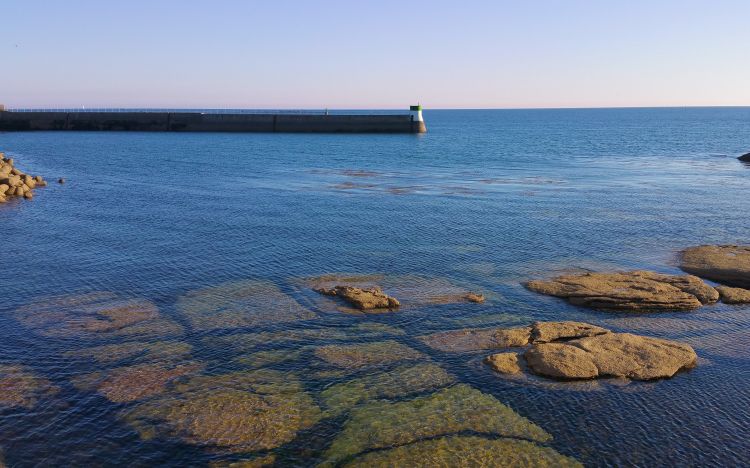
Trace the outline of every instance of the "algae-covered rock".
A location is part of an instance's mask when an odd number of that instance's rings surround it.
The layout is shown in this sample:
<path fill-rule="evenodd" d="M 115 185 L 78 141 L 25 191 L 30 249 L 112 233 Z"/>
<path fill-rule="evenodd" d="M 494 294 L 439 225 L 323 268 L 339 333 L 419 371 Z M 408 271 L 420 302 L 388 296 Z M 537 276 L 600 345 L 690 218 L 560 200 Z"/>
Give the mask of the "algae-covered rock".
<path fill-rule="evenodd" d="M 412 365 L 405 365 L 387 372 L 379 373 L 337 384 L 328 388 L 321 393 L 321 398 L 329 413 L 334 415 L 344 412 L 362 402 L 375 399 L 384 398 L 390 399 L 433 390 L 449 385 L 455 382 L 454 378 L 438 365 L 430 363 Z"/>
<path fill-rule="evenodd" d="M 542 442 L 550 441 L 551 436 L 538 426 L 501 403 L 491 395 L 485 394 L 464 384 L 459 384 L 430 395 L 403 402 L 378 401 L 353 409 L 350 418 L 325 455 L 328 463 L 338 463 L 352 456 L 369 450 L 387 448 L 408 444 L 424 439 L 459 433 L 463 431 L 525 439 Z"/>
<path fill-rule="evenodd" d="M 302 306 L 283 292 L 274 284 L 266 281 L 238 281 L 192 291 L 179 298 L 176 305 L 196 330 L 207 330 L 241 328 L 312 319 L 316 318 L 316 314 Z"/>
<path fill-rule="evenodd" d="M 646 271 L 629 271 L 631 272 L 591 273 L 559 276 L 551 280 L 535 280 L 524 284 L 528 289 L 543 294 L 564 298 L 575 305 L 601 309 L 632 311 L 690 310 L 718 301 L 718 292 L 695 276 L 687 275 L 669 275 Z"/>
<path fill-rule="evenodd" d="M 718 290 L 722 301 L 727 304 L 743 304 L 750 303 L 750 290 L 742 288 L 736 288 L 725 286 L 718 286 L 716 289 Z"/>
<path fill-rule="evenodd" d="M 124 413 L 123 418 L 140 433 L 142 438 L 166 437 L 177 438 L 188 443 L 234 453 L 267 450 L 280 446 L 294 439 L 298 431 L 312 426 L 321 418 L 320 410 L 309 395 L 301 390 L 301 383 L 293 376 L 273 371 L 263 370 L 219 375 L 206 375 L 193 378 L 176 386 L 174 391 L 159 398 L 143 403 Z"/>
<path fill-rule="evenodd" d="M 162 364 L 141 364 L 117 368 L 80 377 L 72 382 L 80 389 L 94 389 L 100 394 L 112 402 L 119 403 L 131 402 L 159 395 L 165 392 L 168 384 L 178 378 L 192 374 L 200 370 L 202 366 L 196 363 L 186 363 L 175 366 L 166 366 Z"/>
<path fill-rule="evenodd" d="M 349 369 L 355 369 L 401 361 L 425 359 L 425 355 L 407 346 L 394 341 L 388 341 L 369 343 L 345 345 L 328 345 L 320 347 L 315 350 L 315 355 L 324 361 L 340 368 Z"/>
<path fill-rule="evenodd" d="M 180 335 L 183 331 L 182 327 L 176 323 L 161 316 L 154 303 L 141 299 L 124 299 L 111 292 L 94 292 L 85 294 L 56 296 L 40 300 L 16 310 L 14 315 L 18 321 L 37 334 L 48 337 L 88 339 L 100 339 L 122 337 L 134 337 L 143 338 Z"/>
<path fill-rule="evenodd" d="M 259 351 L 254 353 L 239 356 L 233 359 L 233 362 L 245 367 L 252 369 L 256 369 L 281 363 L 297 360 L 307 351 L 307 348 L 299 349 L 286 349 Z"/>
<path fill-rule="evenodd" d="M 490 439 L 474 436 L 449 436 L 436 439 L 421 441 L 385 450 L 368 453 L 354 459 L 343 466 L 350 468 L 388 468 L 392 467 L 457 468 L 490 467 L 556 467 L 563 468 L 584 466 L 576 460 L 563 455 L 551 448 L 542 446 L 529 441 L 503 438 L 497 439 Z"/>
<path fill-rule="evenodd" d="M 379 287 L 361 288 L 343 285 L 338 285 L 331 288 L 318 288 L 314 291 L 327 296 L 339 297 L 360 310 L 386 309 L 391 310 L 399 307 L 400 303 L 397 299 L 386 294 Z"/>
<path fill-rule="evenodd" d="M 522 371 L 517 353 L 507 352 L 505 353 L 497 353 L 486 357 L 484 362 L 497 372 L 504 374 L 517 374 Z"/>
<path fill-rule="evenodd" d="M 83 359 L 89 359 L 102 364 L 112 363 L 127 359 L 134 359 L 139 362 L 154 361 L 171 361 L 180 360 L 188 356 L 192 350 L 192 346 L 187 343 L 176 341 L 159 341 L 155 342 L 130 342 L 98 346 L 65 352 L 64 357 Z"/>
<path fill-rule="evenodd" d="M 37 375 L 27 367 L 20 365 L 0 365 L 0 409 L 7 408 L 18 408 L 33 409 L 42 398 L 56 394 L 59 389 L 53 385 L 50 381 Z"/>
<path fill-rule="evenodd" d="M 209 464 L 209 468 L 264 468 L 274 466 L 277 457 L 273 454 L 269 454 L 264 456 L 259 456 L 255 458 L 229 461 L 214 461 Z"/>
<path fill-rule="evenodd" d="M 734 287 L 750 289 L 750 245 L 703 245 L 687 248 L 681 252 L 680 267 L 686 272 Z"/>
<path fill-rule="evenodd" d="M 421 341 L 431 348 L 446 352 L 465 352 L 486 349 L 493 349 L 524 346 L 528 344 L 532 331 L 531 327 L 519 327 L 517 328 L 504 328 L 472 329 L 441 332 L 419 337 Z"/>

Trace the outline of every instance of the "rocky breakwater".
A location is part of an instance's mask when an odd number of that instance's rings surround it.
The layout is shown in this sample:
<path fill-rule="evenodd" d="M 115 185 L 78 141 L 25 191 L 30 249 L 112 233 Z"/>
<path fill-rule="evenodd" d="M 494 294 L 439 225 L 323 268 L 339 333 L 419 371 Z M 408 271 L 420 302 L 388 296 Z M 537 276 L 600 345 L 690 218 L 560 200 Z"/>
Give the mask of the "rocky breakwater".
<path fill-rule="evenodd" d="M 26 199 L 33 199 L 33 190 L 37 187 L 45 187 L 48 183 L 40 176 L 33 176 L 24 173 L 15 167 L 15 161 L 11 158 L 5 158 L 3 153 L 0 153 L 0 203 L 6 202 L 9 197 L 22 197 Z"/>
<path fill-rule="evenodd" d="M 536 322 L 529 326 L 509 329 L 458 330 L 438 333 L 421 337 L 425 344 L 437 350 L 451 352 L 466 352 L 475 350 L 513 348 L 524 348 L 523 352 L 508 351 L 487 356 L 484 362 L 501 374 L 520 374 L 526 369 L 537 375 L 552 379 L 569 380 L 614 377 L 636 380 L 648 380 L 673 377 L 680 370 L 693 368 L 697 362 L 697 355 L 689 345 L 679 342 L 625 333 L 616 333 L 604 328 L 581 322 L 564 321 L 560 322 Z M 513 340 L 503 339 L 511 335 Z"/>
<path fill-rule="evenodd" d="M 719 300 L 719 292 L 696 276 L 688 275 L 670 275 L 638 270 L 638 271 L 589 273 L 558 276 L 550 280 L 536 280 L 525 283 L 526 287 L 535 292 L 567 299 L 571 304 L 599 309 L 640 312 L 692 310 Z"/>

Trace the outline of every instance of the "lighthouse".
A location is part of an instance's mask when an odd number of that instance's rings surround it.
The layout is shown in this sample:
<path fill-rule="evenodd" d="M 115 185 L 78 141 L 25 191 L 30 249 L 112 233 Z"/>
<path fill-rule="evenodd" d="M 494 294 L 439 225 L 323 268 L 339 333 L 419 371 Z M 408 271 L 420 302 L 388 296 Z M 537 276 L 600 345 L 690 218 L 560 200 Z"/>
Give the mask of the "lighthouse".
<path fill-rule="evenodd" d="M 410 113 L 412 124 L 412 133 L 426 133 L 426 128 L 422 114 L 422 106 L 418 104 L 410 106 Z"/>

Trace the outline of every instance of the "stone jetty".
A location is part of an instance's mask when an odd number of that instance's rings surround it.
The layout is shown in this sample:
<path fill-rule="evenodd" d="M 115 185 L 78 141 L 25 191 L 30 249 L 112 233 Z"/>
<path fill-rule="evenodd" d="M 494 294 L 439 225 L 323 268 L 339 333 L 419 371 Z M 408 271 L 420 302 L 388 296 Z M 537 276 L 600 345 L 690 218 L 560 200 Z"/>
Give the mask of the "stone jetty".
<path fill-rule="evenodd" d="M 0 153 L 0 203 L 4 203 L 11 197 L 22 197 L 29 200 L 33 198 L 33 190 L 38 187 L 44 187 L 48 184 L 40 175 L 34 176 L 24 173 L 15 167 L 15 163 L 14 159 L 5 157 L 4 153 Z"/>

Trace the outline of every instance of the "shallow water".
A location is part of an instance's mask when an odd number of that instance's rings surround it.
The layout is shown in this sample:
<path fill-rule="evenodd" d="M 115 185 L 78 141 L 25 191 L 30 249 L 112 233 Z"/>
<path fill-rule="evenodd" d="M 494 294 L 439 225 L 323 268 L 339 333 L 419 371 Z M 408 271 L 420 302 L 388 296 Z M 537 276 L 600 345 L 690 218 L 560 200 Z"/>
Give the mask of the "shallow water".
<path fill-rule="evenodd" d="M 33 202 L 15 200 L 0 206 L 3 254 L 0 363 L 27 374 L 25 399 L 0 399 L 0 459 L 10 466 L 198 465 L 264 456 L 280 465 L 312 466 L 329 459 L 337 438 L 369 425 L 352 423 L 378 398 L 402 402 L 432 395 L 445 385 L 466 384 L 492 397 L 550 435 L 551 441 L 520 436 L 589 465 L 748 465 L 750 450 L 750 307 L 718 304 L 690 312 L 649 315 L 590 311 L 524 290 L 520 282 L 562 271 L 642 268 L 676 274 L 675 252 L 691 244 L 748 242 L 750 168 L 734 159 L 749 150 L 750 108 L 705 109 L 426 111 L 428 135 L 161 134 L 135 133 L 2 133 L 0 146 L 24 171 L 68 182 L 37 190 Z M 483 353 L 447 354 L 427 348 L 416 337 L 433 331 L 492 325 L 515 326 L 538 320 L 583 320 L 617 330 L 688 341 L 701 358 L 698 368 L 659 382 L 574 384 L 500 378 L 480 363 Z M 391 314 L 357 315 L 309 290 L 316 277 L 328 275 L 371 275 L 416 305 Z M 436 369 L 442 373 L 400 396 L 387 388 L 372 388 L 370 397 L 346 394 L 347 408 L 326 408 L 335 384 L 349 392 L 383 371 L 401 386 L 399 369 Z M 263 406 L 276 437 L 258 436 L 231 415 Z M 444 296 L 467 290 L 485 292 L 485 304 L 446 301 Z M 236 386 L 255 395 L 250 400 L 234 393 Z M 351 345 L 382 342 L 355 353 Z M 103 309 L 117 320 L 101 322 Z M 434 437 L 441 428 L 419 428 Z"/>

